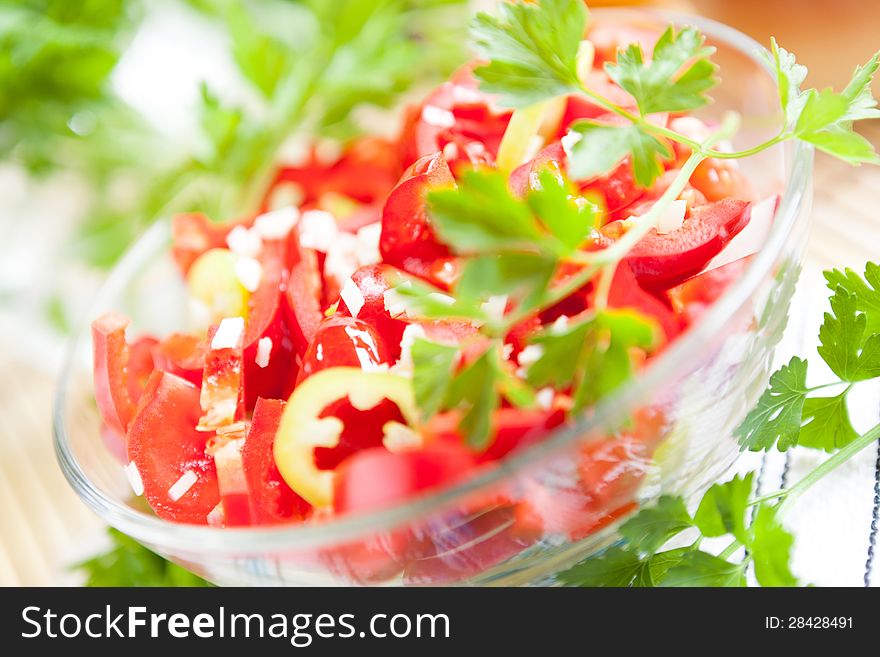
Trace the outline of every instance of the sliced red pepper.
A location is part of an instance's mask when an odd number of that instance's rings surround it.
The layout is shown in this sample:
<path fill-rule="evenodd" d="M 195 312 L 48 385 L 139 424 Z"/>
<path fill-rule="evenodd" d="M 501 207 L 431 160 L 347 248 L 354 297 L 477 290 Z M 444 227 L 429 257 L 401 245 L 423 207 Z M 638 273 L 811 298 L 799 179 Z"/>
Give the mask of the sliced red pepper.
<path fill-rule="evenodd" d="M 681 331 L 681 325 L 670 305 L 669 301 L 658 297 L 644 290 L 639 284 L 628 263 L 625 261 L 620 263 L 615 271 L 608 297 L 608 306 L 612 308 L 631 308 L 656 321 L 664 333 L 666 342 L 672 341 Z"/>
<path fill-rule="evenodd" d="M 125 337 L 125 331 L 131 320 L 116 313 L 106 313 L 92 323 L 93 364 L 95 397 L 103 421 L 111 430 L 121 436 L 125 434 L 135 410 L 135 401 L 132 397 L 129 385 L 129 370 L 130 349 Z"/>
<path fill-rule="evenodd" d="M 362 305 L 353 312 L 344 298 L 340 299 L 336 314 L 344 316 L 352 316 L 371 325 L 383 336 L 391 359 L 396 360 L 400 354 L 400 343 L 405 329 L 409 322 L 398 317 L 392 317 L 386 307 L 385 293 L 405 277 L 403 272 L 389 265 L 377 264 L 360 267 L 350 278 L 363 299 Z"/>
<path fill-rule="evenodd" d="M 219 434 L 208 441 L 207 453 L 213 457 L 217 474 L 221 503 L 223 522 L 224 526 L 247 526 L 253 523 L 250 507 L 250 497 L 243 466 L 242 450 L 244 443 L 244 423 L 227 433 Z"/>
<path fill-rule="evenodd" d="M 243 344 L 245 408 L 253 409 L 258 397 L 273 398 L 286 397 L 290 393 L 291 370 L 295 370 L 294 361 L 294 345 L 289 324 L 286 320 L 282 290 L 285 284 L 289 287 L 295 283 L 287 278 L 288 240 L 264 240 L 259 260 L 263 269 L 259 287 L 249 295 L 247 324 Z"/>
<path fill-rule="evenodd" d="M 330 367 L 347 366 L 369 369 L 391 364 L 390 355 L 382 335 L 372 326 L 361 320 L 342 315 L 335 315 L 322 320 L 303 358 L 298 380 L 301 381 L 319 371 Z"/>
<path fill-rule="evenodd" d="M 360 512 L 384 508 L 420 495 L 431 489 L 450 484 L 467 476 L 476 466 L 476 461 L 472 454 L 460 443 L 433 443 L 419 449 L 394 453 L 382 448 L 367 449 L 357 452 L 343 462 L 337 471 L 333 500 L 334 510 L 337 514 Z"/>
<path fill-rule="evenodd" d="M 255 524 L 270 524 L 302 520 L 310 514 L 312 508 L 289 487 L 280 474 L 274 460 L 273 449 L 275 438 L 284 407 L 284 401 L 260 398 L 255 405 L 251 425 L 241 452 L 242 461 L 248 489 L 251 516 Z"/>
<path fill-rule="evenodd" d="M 160 369 L 183 378 L 196 385 L 201 385 L 205 360 L 206 344 L 204 339 L 192 334 L 180 333 L 172 333 L 153 348 L 152 354 L 156 369 Z"/>
<path fill-rule="evenodd" d="M 202 430 L 214 430 L 227 426 L 244 419 L 244 401 L 243 352 L 244 324 L 240 317 L 225 320 L 218 326 L 211 327 L 208 333 L 206 354 L 200 398 L 200 402 L 203 413 L 199 426 Z M 225 333 L 239 331 L 227 342 Z"/>
<path fill-rule="evenodd" d="M 432 92 L 421 104 L 408 108 L 404 120 L 404 125 L 400 139 L 401 158 L 405 165 L 444 149 L 450 154 L 450 166 L 454 171 L 461 164 L 474 164 L 476 160 L 494 161 L 502 138 L 510 120 L 511 111 L 495 109 L 490 97 L 481 91 L 470 66 L 460 70 L 448 81 Z"/>
<path fill-rule="evenodd" d="M 279 168 L 267 195 L 268 200 L 279 187 L 285 184 L 295 184 L 300 195 L 296 204 L 307 209 L 320 205 L 326 194 L 341 195 L 364 205 L 371 205 L 382 201 L 398 179 L 402 168 L 399 163 L 397 145 L 380 137 L 363 137 L 348 144 L 338 158 L 328 163 L 313 149 L 304 163 L 296 166 L 283 166 Z"/>
<path fill-rule="evenodd" d="M 171 225 L 172 241 L 172 254 L 181 271 L 186 274 L 194 261 L 204 253 L 212 249 L 226 247 L 226 239 L 231 230 L 238 225 L 247 225 L 247 220 L 229 222 L 221 224 L 212 222 L 208 217 L 200 213 L 176 214 L 172 219 Z"/>
<path fill-rule="evenodd" d="M 390 194 L 383 209 L 382 220 L 382 229 L 379 248 L 383 261 L 415 275 L 431 279 L 431 272 L 437 269 L 437 262 L 449 259 L 451 255 L 449 248 L 439 240 L 427 215 L 425 196 L 430 189 L 453 186 L 454 182 L 451 172 L 442 154 L 436 153 L 417 160 L 405 173 L 401 181 Z M 438 284 L 446 286 L 448 282 L 439 281 Z"/>
<path fill-rule="evenodd" d="M 669 233 L 661 234 L 653 229 L 631 249 L 625 260 L 629 264 L 641 285 L 649 290 L 660 291 L 673 287 L 700 272 L 749 222 L 751 204 L 737 199 L 727 199 L 694 207 L 685 218 L 681 227 Z M 614 222 L 603 227 L 603 233 L 614 239 L 623 229 L 621 222 Z"/>
<path fill-rule="evenodd" d="M 476 461 L 480 463 L 501 459 L 512 452 L 537 443 L 551 430 L 561 425 L 565 419 L 565 412 L 559 409 L 541 410 L 543 409 L 529 410 L 505 407 L 497 410 L 493 416 L 494 437 L 488 448 L 482 453 L 475 455 Z M 449 412 L 435 415 L 427 425 L 424 431 L 432 437 L 432 441 L 443 444 L 462 445 L 463 441 L 458 429 L 459 413 Z"/>
<path fill-rule="evenodd" d="M 152 355 L 152 351 L 159 342 L 151 336 L 142 336 L 133 342 L 130 347 L 128 365 L 128 384 L 130 396 L 135 405 L 140 398 L 144 388 L 155 366 Z"/>
<path fill-rule="evenodd" d="M 137 469 L 144 486 L 144 495 L 152 508 L 160 518 L 194 524 L 206 524 L 208 515 L 220 501 L 217 477 L 213 459 L 206 454 L 206 439 L 210 434 L 196 429 L 201 413 L 199 401 L 199 389 L 183 379 L 157 369 L 152 375 L 145 389 L 136 414 L 132 420 L 128 435 L 128 457 Z"/>
<path fill-rule="evenodd" d="M 311 341 L 323 316 L 321 305 L 322 285 L 321 271 L 316 252 L 301 246 L 298 231 L 294 227 L 287 237 L 287 265 L 288 275 L 284 284 L 284 310 L 294 349 L 297 354 L 302 355 Z"/>
<path fill-rule="evenodd" d="M 752 258 L 748 256 L 700 274 L 669 290 L 667 294 L 674 310 L 682 319 L 686 325 L 694 324 L 702 315 L 729 287 L 732 283 L 740 278 L 750 262 Z"/>

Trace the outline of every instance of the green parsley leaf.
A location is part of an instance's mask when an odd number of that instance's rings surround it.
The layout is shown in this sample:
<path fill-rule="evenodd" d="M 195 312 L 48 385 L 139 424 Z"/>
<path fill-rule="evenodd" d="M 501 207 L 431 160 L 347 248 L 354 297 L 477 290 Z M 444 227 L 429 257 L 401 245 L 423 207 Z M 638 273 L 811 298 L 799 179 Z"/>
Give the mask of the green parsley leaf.
<path fill-rule="evenodd" d="M 461 277 L 455 287 L 455 294 L 460 299 L 476 303 L 494 296 L 509 296 L 520 300 L 525 299 L 529 305 L 537 300 L 537 297 L 543 295 L 553 276 L 557 263 L 555 259 L 537 254 L 512 253 L 506 254 L 479 256 L 466 260 Z"/>
<path fill-rule="evenodd" d="M 693 521 L 682 498 L 663 495 L 654 506 L 641 509 L 638 514 L 626 521 L 620 528 L 621 535 L 626 538 L 632 548 L 641 552 L 652 554 L 674 536 L 693 526 Z"/>
<path fill-rule="evenodd" d="M 824 272 L 824 276 L 829 289 L 834 292 L 840 287 L 846 290 L 854 297 L 857 310 L 866 316 L 866 330 L 868 334 L 880 333 L 880 265 L 868 261 L 865 267 L 864 278 L 851 269 L 847 268 L 843 271 L 836 269 Z"/>
<path fill-rule="evenodd" d="M 295 37 L 286 26 L 302 24 L 314 19 L 310 12 L 301 6 L 289 3 L 255 3 L 251 6 L 234 3 L 229 5 L 226 18 L 232 54 L 242 75 L 267 98 L 272 99 L 280 82 L 290 73 L 296 62 L 296 50 L 306 44 L 294 44 L 293 39 L 303 39 L 303 30 L 298 30 Z"/>
<path fill-rule="evenodd" d="M 871 91 L 871 83 L 880 63 L 880 53 L 876 54 L 865 64 L 856 68 L 850 81 L 842 93 L 837 93 L 830 89 L 799 91 L 807 70 L 796 63 L 792 54 L 782 49 L 773 39 L 770 61 L 775 66 L 780 92 L 781 104 L 786 117 L 786 124 L 792 126 L 792 134 L 800 139 L 811 143 L 821 150 L 852 164 L 870 163 L 879 164 L 880 159 L 871 143 L 852 129 L 852 121 L 880 117 L 880 111 Z"/>
<path fill-rule="evenodd" d="M 416 402 L 424 422 L 435 414 L 440 407 L 446 395 L 454 375 L 454 366 L 458 358 L 459 351 L 457 346 L 446 345 L 418 338 L 413 344 L 411 350 L 413 365 L 413 386 Z"/>
<path fill-rule="evenodd" d="M 788 124 L 794 124 L 797 120 L 804 103 L 800 88 L 806 77 L 807 73 L 807 68 L 797 62 L 793 54 L 779 46 L 775 38 L 771 38 L 771 52 L 765 57 L 774 69 L 776 73 L 777 83 L 779 89 L 780 103 Z"/>
<path fill-rule="evenodd" d="M 490 444 L 493 433 L 492 417 L 500 405 L 500 397 L 498 382 L 500 378 L 497 345 L 493 345 L 461 371 L 454 379 L 448 390 L 444 406 L 451 408 L 459 407 L 465 410 L 459 424 L 466 444 L 476 449 L 484 449 Z"/>
<path fill-rule="evenodd" d="M 689 546 L 666 551 L 652 555 L 647 562 L 647 577 L 643 576 L 640 583 L 638 579 L 635 585 L 642 586 L 659 586 L 664 580 L 669 569 L 679 564 L 684 556 L 695 549 Z"/>
<path fill-rule="evenodd" d="M 538 388 L 551 385 L 561 389 L 572 383 L 579 367 L 590 326 L 589 320 L 570 325 L 562 329 L 552 327 L 535 336 L 532 343 L 542 347 L 541 356 L 527 369 L 527 379 L 530 384 Z"/>
<path fill-rule="evenodd" d="M 714 484 L 704 495 L 694 516 L 694 522 L 704 536 L 711 537 L 722 536 L 726 534 L 732 534 L 743 543 L 748 543 L 745 524 L 745 514 L 752 489 L 753 473 L 749 472 L 744 478 L 736 476 L 731 480 L 722 484 Z"/>
<path fill-rule="evenodd" d="M 523 107 L 576 90 L 579 85 L 576 60 L 579 45 L 584 36 L 587 19 L 586 5 L 580 0 L 541 0 L 536 3 L 514 2 L 499 3 L 499 18 L 481 12 L 473 20 L 471 31 L 478 54 L 491 63 L 475 68 L 475 75 L 481 82 L 481 89 L 499 96 L 499 102 L 510 107 Z"/>
<path fill-rule="evenodd" d="M 698 29 L 688 26 L 676 31 L 671 25 L 655 44 L 652 57 L 646 62 L 641 45 L 635 42 L 617 54 L 617 63 L 605 63 L 605 70 L 616 83 L 634 97 L 642 115 L 658 112 L 671 112 L 692 110 L 704 106 L 709 100 L 705 93 L 716 84 L 715 65 L 708 59 L 715 51 L 714 47 L 705 46 L 705 38 Z"/>
<path fill-rule="evenodd" d="M 794 542 L 793 536 L 783 528 L 777 517 L 777 507 L 761 504 L 758 509 L 751 530 L 753 537 L 749 545 L 749 549 L 755 568 L 755 575 L 760 585 L 766 587 L 780 586 L 785 587 L 797 586 L 799 582 L 790 569 L 791 550 Z"/>
<path fill-rule="evenodd" d="M 863 163 L 880 164 L 880 158 L 875 151 L 873 144 L 864 137 L 849 128 L 835 125 L 821 131 L 798 136 L 803 140 L 807 141 L 826 153 L 843 160 L 853 165 L 857 165 Z"/>
<path fill-rule="evenodd" d="M 533 342 L 542 347 L 542 354 L 526 373 L 529 383 L 538 388 L 550 384 L 560 387 L 574 385 L 574 413 L 586 406 L 609 394 L 629 379 L 633 373 L 633 364 L 630 350 L 635 347 L 650 350 L 657 344 L 658 329 L 655 322 L 630 309 L 608 309 L 590 319 L 559 329 L 552 327 L 538 335 Z"/>
<path fill-rule="evenodd" d="M 212 93 L 207 84 L 203 83 L 201 89 L 202 102 L 201 107 L 201 126 L 209 144 L 208 152 L 200 159 L 210 166 L 227 157 L 234 144 L 235 139 L 239 136 L 238 132 L 243 118 L 242 110 L 224 105 L 216 95 Z"/>
<path fill-rule="evenodd" d="M 530 192 L 527 197 L 528 205 L 549 231 L 561 243 L 563 252 L 570 253 L 582 245 L 596 225 L 599 210 L 596 205 L 578 197 L 573 186 L 549 168 L 539 172 L 539 188 Z"/>
<path fill-rule="evenodd" d="M 795 133 L 801 135 L 818 131 L 840 120 L 847 112 L 849 105 L 848 101 L 843 95 L 834 93 L 830 88 L 819 91 L 811 88 L 806 94 L 806 100 L 795 126 Z"/>
<path fill-rule="evenodd" d="M 108 552 L 94 557 L 75 566 L 75 570 L 82 570 L 86 575 L 86 586 L 95 587 L 163 587 L 167 586 L 190 587 L 198 587 L 211 586 L 206 581 L 184 569 L 164 559 L 124 534 L 114 529 L 108 529 L 108 534 L 113 545 Z"/>
<path fill-rule="evenodd" d="M 807 399 L 804 405 L 803 414 L 803 423 L 798 441 L 799 446 L 821 449 L 831 452 L 848 444 L 858 436 L 850 421 L 846 401 L 846 390 L 840 394 L 832 397 L 817 397 Z"/>
<path fill-rule="evenodd" d="M 571 148 L 570 173 L 575 179 L 587 179 L 605 173 L 616 167 L 624 157 L 631 156 L 635 181 L 641 186 L 647 188 L 665 171 L 662 160 L 671 156 L 671 152 L 667 144 L 642 130 L 639 126 L 634 124 L 617 126 L 585 121 L 578 121 L 571 126 L 571 131 L 581 136 Z"/>
<path fill-rule="evenodd" d="M 806 384 L 807 361 L 794 356 L 788 364 L 783 366 L 770 377 L 769 386 L 761 396 L 755 408 L 750 411 L 743 422 L 735 431 L 742 449 L 757 451 L 769 450 L 775 443 L 781 452 L 797 444 L 801 426 L 803 407 L 809 389 Z"/>
<path fill-rule="evenodd" d="M 668 569 L 660 585 L 664 587 L 742 587 L 746 585 L 745 572 L 745 566 L 741 563 L 732 563 L 706 552 L 696 550 L 685 553 L 677 564 Z"/>
<path fill-rule="evenodd" d="M 573 586 L 588 587 L 629 587 L 642 570 L 644 566 L 643 562 L 636 553 L 616 545 L 608 548 L 598 555 L 590 558 L 561 573 L 557 577 L 562 583 Z"/>
<path fill-rule="evenodd" d="M 577 412 L 609 395 L 631 378 L 634 372 L 631 349 L 640 348 L 650 352 L 658 343 L 659 328 L 655 321 L 631 309 L 607 309 L 598 315 L 592 323 L 592 327 L 581 362 L 583 373 L 574 393 L 573 412 Z"/>
<path fill-rule="evenodd" d="M 880 52 L 878 52 L 864 65 L 857 66 L 850 81 L 842 93 L 849 103 L 848 111 L 845 120 L 856 120 L 876 118 L 880 118 L 880 109 L 878 109 L 878 101 L 873 97 L 872 88 L 873 77 L 880 66 Z"/>
<path fill-rule="evenodd" d="M 496 252 L 504 250 L 530 250 L 544 237 L 537 222 L 526 203 L 513 197 L 508 188 L 506 178 L 497 171 L 468 170 L 462 175 L 457 188 L 430 191 L 427 198 L 432 219 L 442 239 L 459 254 Z"/>
<path fill-rule="evenodd" d="M 837 289 L 830 299 L 831 311 L 824 314 L 824 321 L 819 331 L 820 345 L 817 351 L 835 374 L 843 381 L 854 382 L 870 379 L 880 376 L 880 334 L 866 335 L 867 318 L 864 313 L 860 312 L 857 297 L 841 287 Z"/>
<path fill-rule="evenodd" d="M 481 323 L 487 320 L 486 314 L 477 306 L 472 303 L 463 301 L 451 296 L 445 292 L 423 281 L 412 278 L 408 278 L 398 282 L 394 287 L 390 297 L 404 306 L 408 316 L 429 319 L 447 319 L 456 318 L 473 320 Z"/>

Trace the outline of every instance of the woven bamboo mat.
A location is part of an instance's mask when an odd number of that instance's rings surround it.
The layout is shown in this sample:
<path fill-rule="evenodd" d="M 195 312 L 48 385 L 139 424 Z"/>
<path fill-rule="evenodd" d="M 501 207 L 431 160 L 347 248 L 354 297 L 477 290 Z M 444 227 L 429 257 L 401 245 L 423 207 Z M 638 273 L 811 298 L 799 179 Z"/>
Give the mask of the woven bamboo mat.
<path fill-rule="evenodd" d="M 7 338 L 0 352 L 0 585 L 42 585 L 77 582 L 69 572 L 69 564 L 87 555 L 91 547 L 99 544 L 100 522 L 78 499 L 68 486 L 56 464 L 51 438 L 51 402 L 54 377 L 45 369 L 37 368 L 19 352 L 9 349 L 12 343 Z M 863 167 L 855 169 L 819 154 L 816 161 L 813 235 L 808 269 L 814 272 L 831 265 L 860 267 L 867 258 L 880 259 L 880 168 Z M 880 145 L 880 124 L 866 130 L 866 135 Z M 815 289 L 816 296 L 825 297 L 824 291 Z M 867 496 L 863 502 L 870 508 L 871 501 Z"/>

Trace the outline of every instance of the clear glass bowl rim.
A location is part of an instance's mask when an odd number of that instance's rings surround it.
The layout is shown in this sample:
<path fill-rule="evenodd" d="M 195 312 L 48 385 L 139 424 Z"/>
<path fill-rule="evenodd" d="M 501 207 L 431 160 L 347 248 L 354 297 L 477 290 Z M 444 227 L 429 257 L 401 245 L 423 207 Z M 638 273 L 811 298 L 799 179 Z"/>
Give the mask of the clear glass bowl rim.
<path fill-rule="evenodd" d="M 56 457 L 67 480 L 87 505 L 112 526 L 135 539 L 167 551 L 212 554 L 251 554 L 271 551 L 304 550 L 327 546 L 412 522 L 504 480 L 540 460 L 562 452 L 586 432 L 613 417 L 615 408 L 627 407 L 674 377 L 712 338 L 745 303 L 771 269 L 796 224 L 812 173 L 813 147 L 797 140 L 791 147 L 786 183 L 778 210 L 764 247 L 757 253 L 744 273 L 685 335 L 652 361 L 635 379 L 595 407 L 593 415 L 555 432 L 543 441 L 497 463 L 495 467 L 455 485 L 393 507 L 310 524 L 246 528 L 224 528 L 174 523 L 132 508 L 94 485 L 81 467 L 69 445 L 64 416 L 77 353 L 88 333 L 82 330 L 71 338 L 55 395 L 53 410 L 53 432 Z M 695 25 L 713 39 L 726 43 L 770 72 L 768 65 L 758 54 L 767 50 L 750 37 L 729 26 L 704 17 L 646 8 L 612 8 L 593 12 L 616 16 L 655 17 L 664 22 Z M 92 307 L 97 308 L 134 274 L 145 260 L 167 242 L 168 222 L 157 222 L 129 249 L 108 277 Z"/>

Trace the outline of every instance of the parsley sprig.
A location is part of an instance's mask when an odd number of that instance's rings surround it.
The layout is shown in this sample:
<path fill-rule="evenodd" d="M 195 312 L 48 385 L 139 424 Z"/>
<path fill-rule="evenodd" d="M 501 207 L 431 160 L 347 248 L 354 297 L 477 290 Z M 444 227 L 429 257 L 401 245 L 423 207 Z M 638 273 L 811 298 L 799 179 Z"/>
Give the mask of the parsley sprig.
<path fill-rule="evenodd" d="M 772 375 L 767 389 L 736 432 L 742 448 L 755 451 L 786 450 L 796 447 L 824 450 L 832 455 L 792 486 L 756 498 L 752 491 L 752 473 L 709 488 L 692 515 L 683 497 L 665 496 L 624 523 L 620 529 L 623 542 L 559 575 L 564 583 L 586 586 L 744 586 L 746 569 L 752 563 L 757 582 L 763 586 L 793 586 L 799 583 L 789 566 L 794 539 L 781 523 L 786 511 L 805 491 L 880 438 L 880 424 L 860 435 L 853 427 L 848 414 L 847 396 L 855 384 L 880 377 L 880 307 L 877 303 L 880 278 L 880 266 L 868 262 L 864 277 L 849 269 L 825 271 L 826 282 L 833 293 L 819 333 L 819 354 L 839 380 L 817 386 L 807 385 L 808 361 L 795 356 Z M 729 537 L 729 546 L 717 554 L 702 549 L 703 538 Z M 834 396 L 814 394 L 835 387 L 841 390 Z"/>
<path fill-rule="evenodd" d="M 864 278 L 850 269 L 825 271 L 826 282 L 832 294 L 829 300 L 830 307 L 820 328 L 818 354 L 838 379 L 819 386 L 807 386 L 808 361 L 795 356 L 771 376 L 769 386 L 737 431 L 737 436 L 743 449 L 758 451 L 776 448 L 781 452 L 798 445 L 831 451 L 844 447 L 859 436 L 851 424 L 846 401 L 854 386 L 861 382 L 880 377 L 880 309 L 877 305 L 880 270 L 875 263 L 867 263 Z M 827 389 L 837 390 L 837 394 L 829 395 Z"/>

